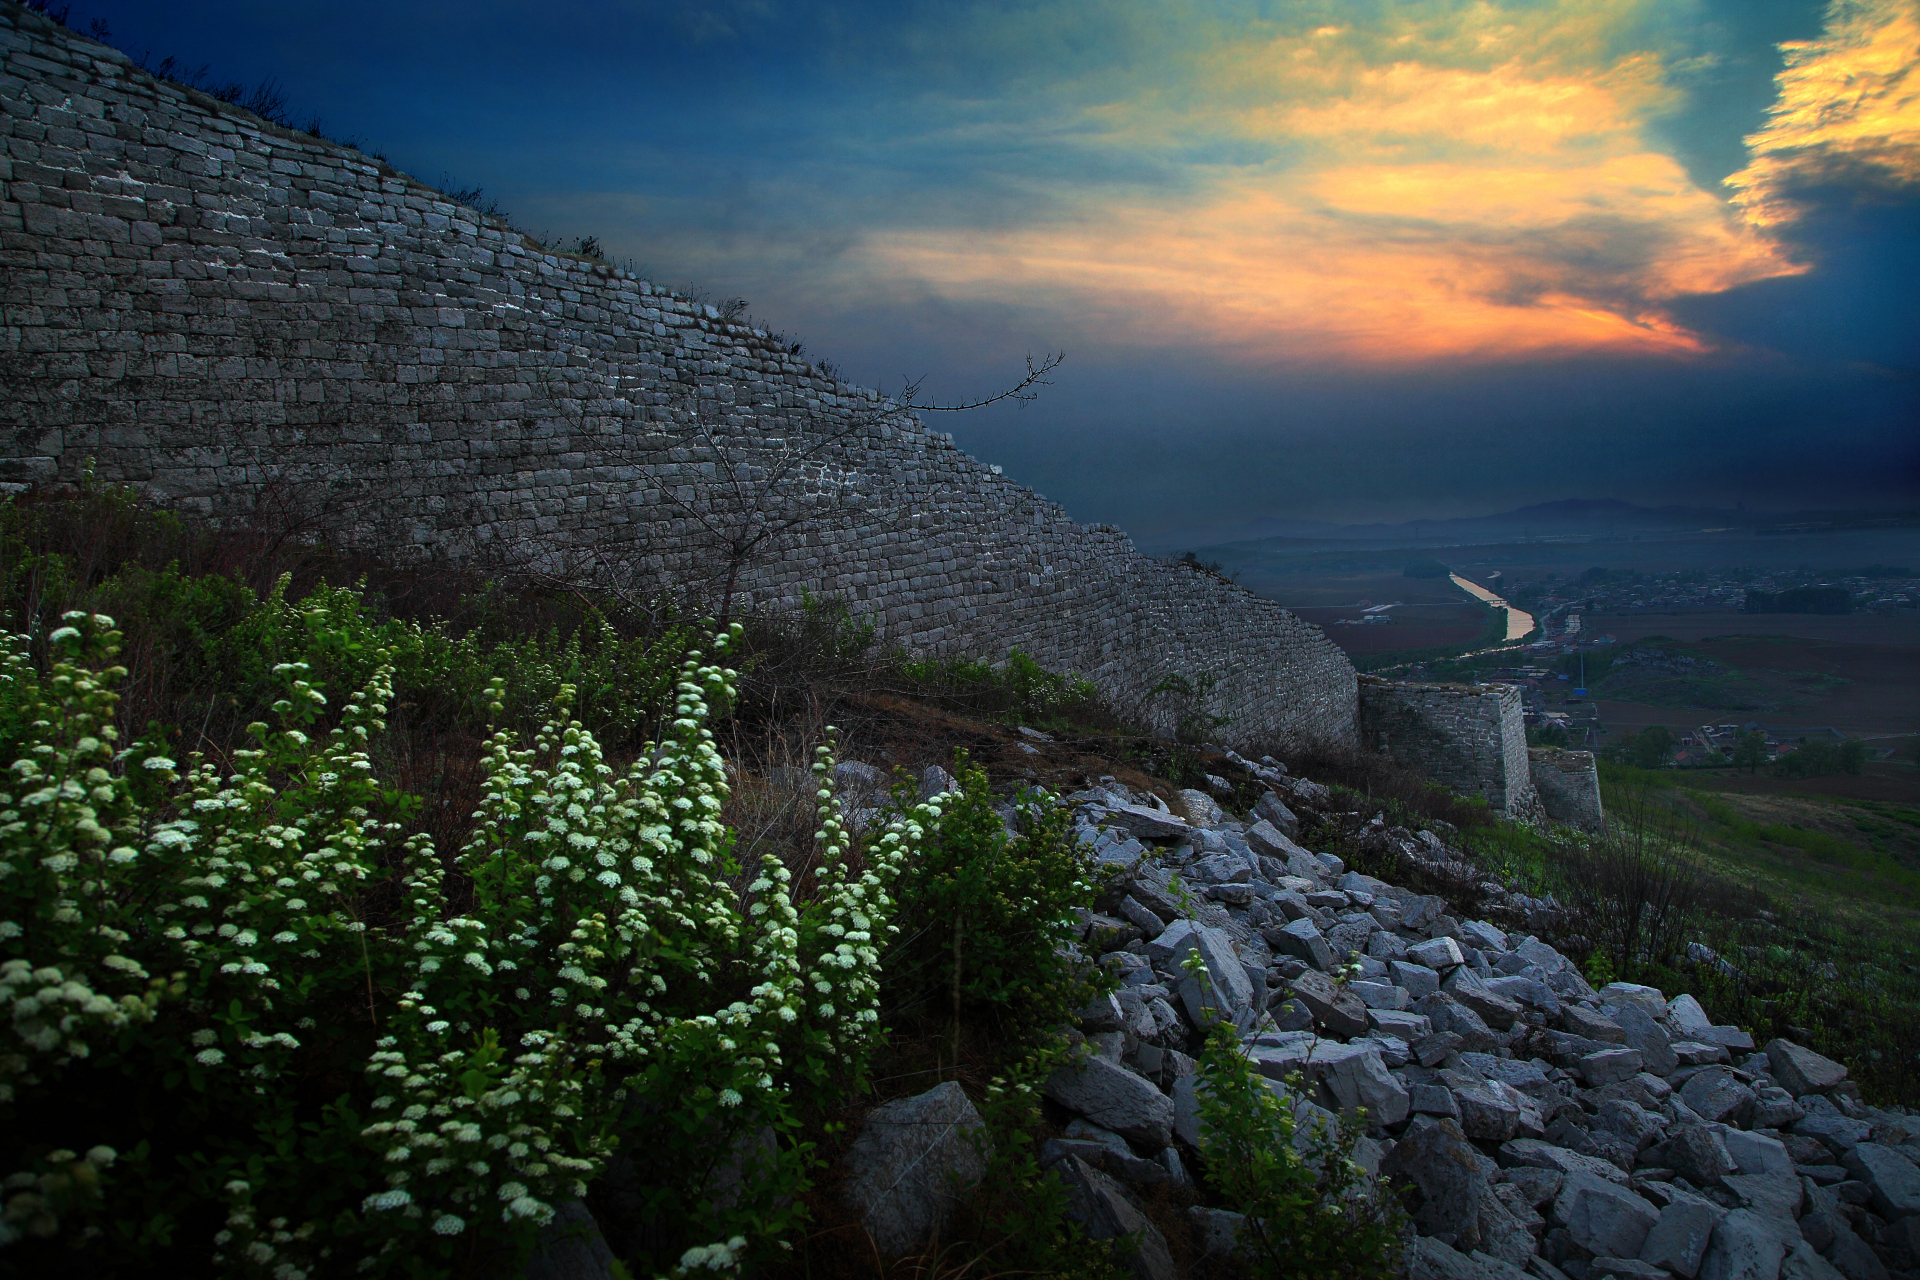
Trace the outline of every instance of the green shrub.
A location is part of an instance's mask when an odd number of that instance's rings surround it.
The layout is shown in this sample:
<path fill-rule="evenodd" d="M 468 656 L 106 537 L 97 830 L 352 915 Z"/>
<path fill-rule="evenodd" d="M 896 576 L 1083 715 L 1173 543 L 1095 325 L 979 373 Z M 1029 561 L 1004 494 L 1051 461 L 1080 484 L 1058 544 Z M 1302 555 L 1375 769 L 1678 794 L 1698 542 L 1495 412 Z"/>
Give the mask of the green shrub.
<path fill-rule="evenodd" d="M 962 658 L 927 660 L 895 659 L 895 675 L 911 693 L 954 708 L 1007 723 L 1060 730 L 1086 725 L 1100 727 L 1112 720 L 1093 683 L 1071 672 L 1053 673 L 1015 647 L 1002 665 Z"/>
<path fill-rule="evenodd" d="M 986 774 L 960 752 L 955 759 L 959 788 L 947 798 L 936 839 L 924 848 L 911 876 L 899 885 L 901 941 L 886 957 L 887 1007 L 922 1020 L 989 1023 L 1003 1035 L 1014 1037 L 1067 1021 L 1091 993 L 1085 976 L 1068 951 L 1077 924 L 1072 910 L 1090 903 L 1094 889 L 1070 827 L 1071 812 L 1043 788 L 1028 790 L 1017 805 L 1019 835 L 1010 835 L 995 805 Z"/>
<path fill-rule="evenodd" d="M 1207 1178 L 1235 1210 L 1247 1215 L 1240 1239 L 1256 1276 L 1267 1278 L 1382 1278 L 1398 1274 L 1403 1220 L 1396 1202 L 1377 1188 L 1349 1154 L 1365 1123 L 1362 1117 L 1344 1118 L 1333 1124 L 1309 1122 L 1305 1129 L 1298 1118 L 1300 1078 L 1281 1088 L 1254 1071 L 1238 1036 L 1230 1024 L 1218 1023 L 1210 1031 L 1198 1065 L 1196 1088 L 1202 1128 L 1200 1146 Z"/>
<path fill-rule="evenodd" d="M 666 1136 L 649 1194 L 694 1246 L 685 1264 L 721 1267 L 771 1245 L 803 1180 L 790 1139 L 795 1108 L 856 1078 L 877 1020 L 879 946 L 892 909 L 888 885 L 937 824 L 937 805 L 909 808 L 857 859 L 832 802 L 829 753 L 821 754 L 818 884 L 802 898 L 778 859 L 740 869 L 721 821 L 726 774 L 705 721 L 732 696 L 731 673 L 689 656 L 680 667 L 668 733 L 620 777 L 570 710 L 576 691 L 562 683 L 551 718 L 531 737 L 500 728 L 485 745 L 483 795 L 466 846 L 446 862 L 425 834 L 406 835 L 409 799 L 378 780 L 374 761 L 406 643 L 355 649 L 361 619 L 350 594 L 320 593 L 273 622 L 304 635 L 307 660 L 276 663 L 275 729 L 256 723 L 228 771 L 196 758 L 183 771 L 148 742 L 115 751 L 119 634 L 108 617 L 73 613 L 47 637 L 53 668 L 43 679 L 19 646 L 7 657 L 0 701 L 6 739 L 23 745 L 0 803 L 0 992 L 11 1015 L 11 1039 L 0 1053 L 0 1159 L 9 1174 L 0 1241 L 27 1270 L 120 1274 L 188 1267 L 288 1279 L 343 1272 L 470 1275 L 510 1262 L 561 1201 L 579 1197 L 624 1137 L 645 1123 Z M 724 1153 L 769 1130 L 776 1146 L 731 1200 L 702 1180 Z M 335 713 L 315 669 L 368 671 Z M 496 717 L 512 695 L 498 675 L 486 692 Z"/>
<path fill-rule="evenodd" d="M 1046 1127 L 1041 1105 L 1041 1087 L 1051 1072 L 1074 1061 L 1084 1049 L 1056 1038 L 1039 1045 L 990 1082 L 979 1110 L 985 1124 L 974 1134 L 987 1164 L 986 1173 L 959 1214 L 955 1242 L 933 1274 L 963 1276 L 975 1265 L 986 1275 L 1051 1277 L 1057 1280 L 1118 1280 L 1127 1275 L 1117 1241 L 1088 1240 L 1083 1228 L 1069 1217 L 1069 1197 L 1063 1182 L 1043 1169 L 1037 1156 Z"/>

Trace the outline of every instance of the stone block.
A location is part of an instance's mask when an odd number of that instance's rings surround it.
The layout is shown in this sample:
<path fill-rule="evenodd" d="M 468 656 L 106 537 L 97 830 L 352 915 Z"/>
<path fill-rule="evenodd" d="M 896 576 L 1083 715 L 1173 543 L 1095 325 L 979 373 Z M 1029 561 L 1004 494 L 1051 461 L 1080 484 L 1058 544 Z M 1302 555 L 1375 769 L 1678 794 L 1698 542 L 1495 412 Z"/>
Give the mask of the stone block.
<path fill-rule="evenodd" d="M 1067 1216 L 1081 1226 L 1090 1240 L 1101 1241 L 1133 1238 L 1122 1256 L 1135 1280 L 1177 1280 L 1177 1274 L 1164 1234 L 1136 1207 L 1117 1181 L 1073 1155 L 1056 1162 L 1051 1171 L 1067 1188 Z"/>
<path fill-rule="evenodd" d="M 1580 1248 L 1595 1256 L 1638 1257 L 1648 1236 L 1660 1217 L 1648 1202 L 1619 1183 L 1584 1172 L 1569 1173 L 1553 1205 L 1550 1222 L 1568 1232 L 1570 1238 Z"/>
<path fill-rule="evenodd" d="M 1579 1062 L 1580 1070 L 1589 1087 L 1598 1087 L 1628 1079 L 1639 1073 L 1643 1066 L 1643 1059 L 1637 1050 L 1620 1047 L 1602 1050 L 1584 1055 Z"/>
<path fill-rule="evenodd" d="M 1692 1280 L 1698 1273 L 1722 1210 L 1705 1200 L 1688 1197 L 1674 1200 L 1665 1207 L 1643 1243 L 1639 1258 L 1648 1263 L 1665 1268 L 1686 1280 Z"/>
<path fill-rule="evenodd" d="M 1911 1159 L 1888 1146 L 1873 1142 L 1860 1142 L 1842 1157 L 1841 1164 L 1869 1188 L 1874 1211 L 1888 1221 L 1896 1221 L 1920 1214 L 1920 1171 Z"/>
<path fill-rule="evenodd" d="M 1464 956 L 1458 943 L 1450 938 L 1442 937 L 1411 944 L 1407 948 L 1408 961 L 1442 973 L 1464 963 Z"/>
<path fill-rule="evenodd" d="M 1065 1108 L 1148 1148 L 1164 1147 L 1172 1140 L 1173 1102 L 1143 1078 L 1114 1063 L 1094 1057 L 1078 1067 L 1061 1068 L 1051 1075 L 1043 1088 L 1047 1097 Z"/>
<path fill-rule="evenodd" d="M 965 1193 L 985 1174 L 986 1158 L 977 1138 L 985 1125 L 957 1082 L 947 1082 L 915 1097 L 887 1103 L 870 1111 L 859 1134 L 842 1159 L 849 1173 L 841 1194 L 884 1255 L 901 1256 L 936 1235 L 956 1211 Z"/>
<path fill-rule="evenodd" d="M 1323 973 L 1331 972 L 1335 964 L 1335 958 L 1331 948 L 1319 929 L 1309 918 L 1291 920 L 1283 927 L 1264 929 L 1262 935 L 1276 953 L 1292 956 L 1305 962 Z"/>
<path fill-rule="evenodd" d="M 1345 1040 L 1364 1035 L 1369 1028 L 1369 1012 L 1353 992 L 1341 988 L 1323 974 L 1309 970 L 1288 983 L 1292 998 L 1298 1000 L 1329 1034 Z"/>
<path fill-rule="evenodd" d="M 1795 1098 L 1808 1094 L 1825 1093 L 1847 1078 L 1847 1068 L 1805 1047 L 1784 1039 L 1774 1039 L 1765 1048 L 1772 1075 Z"/>
<path fill-rule="evenodd" d="M 1728 1213 L 1716 1225 L 1698 1275 L 1698 1280 L 1777 1280 L 1786 1252 L 1785 1241 L 1776 1226 L 1750 1210 L 1740 1209 Z"/>

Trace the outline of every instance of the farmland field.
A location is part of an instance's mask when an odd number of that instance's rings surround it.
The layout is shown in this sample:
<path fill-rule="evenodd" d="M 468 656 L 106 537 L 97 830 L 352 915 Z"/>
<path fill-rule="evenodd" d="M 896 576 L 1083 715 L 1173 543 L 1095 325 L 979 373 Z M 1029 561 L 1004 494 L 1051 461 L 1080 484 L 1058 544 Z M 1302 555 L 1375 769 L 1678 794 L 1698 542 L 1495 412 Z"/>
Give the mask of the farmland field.
<path fill-rule="evenodd" d="M 1765 615 L 1714 612 L 1689 614 L 1591 615 L 1590 632 L 1612 635 L 1623 643 L 1665 636 L 1684 644 L 1684 649 L 1725 665 L 1739 675 L 1701 683 L 1720 697 L 1644 699 L 1599 697 L 1602 720 L 1617 733 L 1660 723 L 1675 727 L 1698 722 L 1758 719 L 1770 725 L 1829 728 L 1871 739 L 1911 733 L 1920 728 L 1920 617 Z"/>

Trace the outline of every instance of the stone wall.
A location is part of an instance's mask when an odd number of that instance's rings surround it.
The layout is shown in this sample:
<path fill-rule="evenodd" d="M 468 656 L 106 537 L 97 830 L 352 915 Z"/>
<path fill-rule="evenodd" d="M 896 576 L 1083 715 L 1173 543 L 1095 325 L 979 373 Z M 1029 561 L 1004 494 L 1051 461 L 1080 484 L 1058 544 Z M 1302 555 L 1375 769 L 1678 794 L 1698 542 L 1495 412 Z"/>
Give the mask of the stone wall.
<path fill-rule="evenodd" d="M 1593 753 L 1552 748 L 1530 748 L 1530 776 L 1543 808 L 1550 818 L 1589 832 L 1598 833 L 1604 829 L 1604 819 L 1596 761 Z"/>
<path fill-rule="evenodd" d="M 878 625 L 884 641 L 923 654 L 999 657 L 1016 644 L 1047 666 L 1079 670 L 1164 725 L 1177 710 L 1148 695 L 1167 676 L 1215 675 L 1224 738 L 1239 745 L 1305 738 L 1352 743 L 1357 699 L 1354 669 L 1317 628 L 1227 582 L 1141 557 L 1117 528 L 1076 526 L 1059 507 L 970 457 L 876 394 L 834 381 L 779 338 L 598 262 L 554 253 L 376 161 L 139 72 L 124 56 L 9 3 L 0 3 L 0 248 L 4 258 L 0 481 L 72 479 L 92 459 L 97 475 L 218 518 L 292 500 L 438 557 L 470 557 L 719 593 L 733 580 L 741 608 L 794 606 L 804 594 L 841 596 Z"/>
<path fill-rule="evenodd" d="M 1362 745 L 1419 770 L 1459 792 L 1484 795 L 1494 809 L 1514 818 L 1538 813 L 1525 737 L 1524 709 L 1518 688 L 1507 685 L 1402 684 L 1373 677 L 1359 678 L 1359 736 Z"/>

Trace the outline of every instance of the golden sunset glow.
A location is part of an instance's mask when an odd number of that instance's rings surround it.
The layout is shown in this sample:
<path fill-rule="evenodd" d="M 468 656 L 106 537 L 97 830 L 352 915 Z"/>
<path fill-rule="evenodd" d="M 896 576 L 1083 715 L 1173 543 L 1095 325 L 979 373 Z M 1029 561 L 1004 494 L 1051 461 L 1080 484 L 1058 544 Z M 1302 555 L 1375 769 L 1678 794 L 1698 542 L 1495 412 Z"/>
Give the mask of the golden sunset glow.
<path fill-rule="evenodd" d="M 1890 186 L 1920 185 L 1920 0 L 1846 0 L 1832 4 L 1824 38 L 1782 46 L 1787 65 L 1778 78 L 1781 93 L 1765 129 L 1747 139 L 1752 161 L 1727 182 L 1753 223 L 1762 227 L 1792 220 L 1798 212 L 1793 189 L 1837 178 Z"/>
<path fill-rule="evenodd" d="M 947 230 L 877 232 L 864 245 L 874 273 L 915 278 L 940 295 L 977 301 L 1053 295 L 1102 318 L 1122 338 L 1164 343 L 1169 325 L 1194 342 L 1264 363 L 1502 360 L 1581 352 L 1696 354 L 1712 345 L 1668 314 L 1672 300 L 1802 271 L 1755 216 L 1696 183 L 1653 126 L 1676 99 L 1661 52 L 1642 48 L 1603 58 L 1612 34 L 1647 12 L 1641 3 L 1564 3 L 1520 17 L 1481 5 L 1388 7 L 1397 16 L 1375 31 L 1325 25 L 1190 53 L 1179 83 L 1089 109 L 1089 148 L 1108 155 L 1182 155 L 1189 180 L 1181 189 L 1107 192 L 1054 219 L 961 236 Z M 1886 4 L 1872 21 L 1851 5 L 1830 37 L 1795 53 L 1774 122 L 1755 144 L 1756 164 L 1790 165 L 1810 149 L 1913 162 L 1912 4 Z M 1843 120 L 1831 108 L 1840 81 L 1870 84 Z"/>

